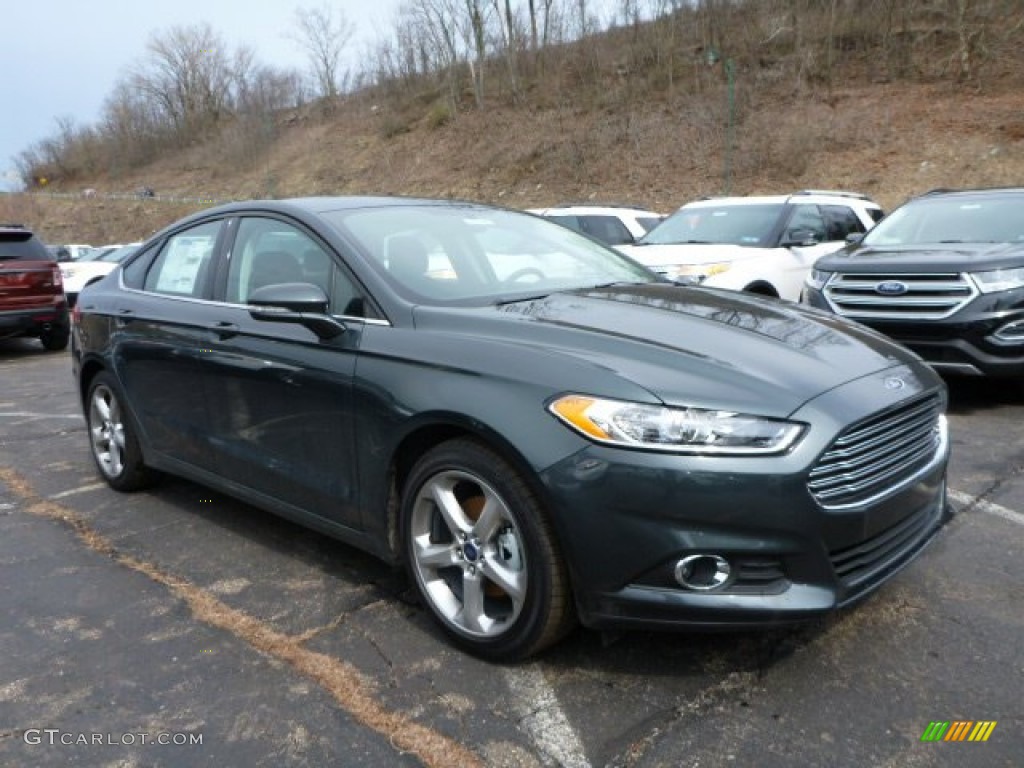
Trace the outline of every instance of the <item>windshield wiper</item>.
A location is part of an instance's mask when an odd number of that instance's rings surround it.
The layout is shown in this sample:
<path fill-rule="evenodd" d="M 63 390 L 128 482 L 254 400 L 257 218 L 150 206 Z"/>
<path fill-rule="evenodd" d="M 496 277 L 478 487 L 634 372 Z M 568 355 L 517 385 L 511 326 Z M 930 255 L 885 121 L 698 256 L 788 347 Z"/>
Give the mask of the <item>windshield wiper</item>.
<path fill-rule="evenodd" d="M 550 295 L 550 291 L 544 293 L 521 296 L 514 298 L 503 299 L 494 301 L 492 306 L 503 306 L 512 304 L 539 300 L 545 298 Z"/>

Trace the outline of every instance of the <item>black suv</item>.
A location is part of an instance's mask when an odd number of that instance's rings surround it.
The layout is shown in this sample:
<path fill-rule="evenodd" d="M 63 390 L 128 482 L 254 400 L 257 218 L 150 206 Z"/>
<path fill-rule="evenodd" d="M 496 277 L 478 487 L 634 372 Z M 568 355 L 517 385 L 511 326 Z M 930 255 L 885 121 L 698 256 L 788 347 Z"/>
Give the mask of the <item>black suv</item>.
<path fill-rule="evenodd" d="M 911 348 L 936 370 L 956 373 L 1010 376 L 1024 375 L 1024 187 L 954 191 L 940 189 L 907 202 L 863 236 L 837 252 L 819 259 L 805 284 L 804 299 L 807 303 L 868 325 Z"/>
<path fill-rule="evenodd" d="M 0 225 L 0 338 L 17 336 L 38 337 L 46 349 L 55 351 L 64 349 L 68 343 L 70 331 L 69 315 L 60 269 L 55 258 L 31 231 L 19 225 Z"/>

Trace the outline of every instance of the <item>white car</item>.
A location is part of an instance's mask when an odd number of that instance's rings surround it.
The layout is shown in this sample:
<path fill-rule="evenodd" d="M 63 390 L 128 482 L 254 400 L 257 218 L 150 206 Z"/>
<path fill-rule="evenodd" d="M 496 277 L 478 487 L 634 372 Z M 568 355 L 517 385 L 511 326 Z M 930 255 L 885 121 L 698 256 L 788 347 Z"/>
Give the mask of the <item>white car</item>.
<path fill-rule="evenodd" d="M 615 247 L 632 244 L 641 238 L 661 222 L 665 215 L 641 208 L 610 205 L 566 205 L 553 208 L 531 209 L 527 212 L 543 216 Z"/>
<path fill-rule="evenodd" d="M 741 290 L 798 302 L 805 278 L 818 258 L 841 248 L 849 236 L 863 234 L 884 216 L 882 209 L 867 197 L 856 193 L 808 190 L 789 195 L 711 198 L 693 202 L 682 207 L 636 244 L 619 248 L 623 253 L 671 279 L 709 286 Z"/>
<path fill-rule="evenodd" d="M 69 307 L 74 307 L 79 293 L 86 286 L 100 279 L 113 270 L 119 262 L 132 253 L 141 243 L 137 242 L 129 244 L 95 249 L 92 255 L 81 261 L 63 262 L 59 264 L 64 286 L 65 293 Z"/>

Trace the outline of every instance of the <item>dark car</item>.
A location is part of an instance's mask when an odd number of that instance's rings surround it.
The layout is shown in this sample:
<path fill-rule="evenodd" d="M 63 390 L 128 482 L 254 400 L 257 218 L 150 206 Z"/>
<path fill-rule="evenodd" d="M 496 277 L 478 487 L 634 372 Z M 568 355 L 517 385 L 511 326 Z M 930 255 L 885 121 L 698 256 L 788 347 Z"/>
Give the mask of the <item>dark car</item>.
<path fill-rule="evenodd" d="M 423 599 L 449 636 L 477 654 L 496 659 L 520 658 L 555 642 L 578 621 L 597 628 L 767 627 L 816 617 L 863 597 L 911 561 L 947 518 L 945 479 L 948 456 L 944 383 L 910 353 L 865 329 L 800 307 L 727 291 L 678 287 L 591 239 L 539 217 L 470 203 L 384 198 L 315 198 L 225 205 L 193 216 L 157 234 L 111 274 L 80 293 L 72 356 L 95 462 L 106 481 L 117 490 L 141 489 L 161 471 L 184 476 L 318 529 L 408 568 Z"/>
<path fill-rule="evenodd" d="M 57 351 L 67 348 L 70 330 L 68 307 L 64 294 L 61 273 L 56 259 L 29 229 L 19 225 L 0 225 L 0 337 L 37 337 L 47 350 Z"/>
<path fill-rule="evenodd" d="M 1024 188 L 936 191 L 905 203 L 859 240 L 818 261 L 805 286 L 805 302 L 866 324 L 906 345 L 939 371 L 975 375 L 1024 377 Z"/>

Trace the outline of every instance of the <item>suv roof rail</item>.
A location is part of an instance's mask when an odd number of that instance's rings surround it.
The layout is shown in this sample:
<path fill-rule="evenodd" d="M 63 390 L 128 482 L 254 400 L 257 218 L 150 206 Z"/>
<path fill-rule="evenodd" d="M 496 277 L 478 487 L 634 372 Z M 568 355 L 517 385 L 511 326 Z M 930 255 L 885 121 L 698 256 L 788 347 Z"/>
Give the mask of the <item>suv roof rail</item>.
<path fill-rule="evenodd" d="M 870 197 L 865 194 L 861 193 L 843 190 L 806 189 L 794 193 L 790 196 L 805 195 L 819 195 L 826 196 L 845 197 L 866 200 L 870 200 Z"/>
<path fill-rule="evenodd" d="M 610 208 L 640 210 L 648 210 L 646 206 L 622 203 L 613 203 L 594 201 L 589 201 L 585 202 L 570 202 L 549 206 L 546 208 L 569 208 L 578 207 L 601 208 Z"/>
<path fill-rule="evenodd" d="M 0 229 L 23 229 L 27 228 L 22 224 L 18 223 L 4 223 L 0 222 Z"/>

